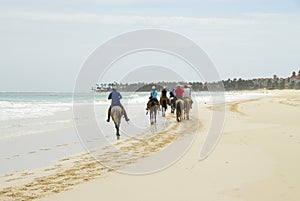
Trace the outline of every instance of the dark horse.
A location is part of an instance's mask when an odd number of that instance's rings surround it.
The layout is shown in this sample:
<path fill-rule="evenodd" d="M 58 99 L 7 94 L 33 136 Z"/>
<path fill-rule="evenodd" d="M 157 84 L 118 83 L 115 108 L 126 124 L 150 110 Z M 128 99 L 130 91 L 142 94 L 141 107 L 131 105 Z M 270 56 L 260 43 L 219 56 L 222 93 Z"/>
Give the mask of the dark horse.
<path fill-rule="evenodd" d="M 165 117 L 165 113 L 167 109 L 167 105 L 171 104 L 169 103 L 169 99 L 166 97 L 161 97 L 160 100 L 160 104 L 162 108 L 162 116 Z"/>
<path fill-rule="evenodd" d="M 172 115 L 173 114 L 175 110 L 175 105 L 176 99 L 177 98 L 173 97 L 171 99 L 170 97 L 169 103 L 170 101 L 171 110 Z"/>
<path fill-rule="evenodd" d="M 175 103 L 176 111 L 176 118 L 178 122 L 181 122 L 183 116 L 184 106 L 184 101 L 181 99 L 177 99 Z"/>
<path fill-rule="evenodd" d="M 146 114 L 148 114 L 149 110 L 150 112 L 150 123 L 152 126 L 155 122 L 156 124 L 156 117 L 158 108 L 159 110 L 159 105 L 157 101 L 155 100 L 150 100 L 147 105 L 147 110 L 148 110 Z"/>
<path fill-rule="evenodd" d="M 119 130 L 121 121 L 121 117 L 125 114 L 124 113 L 123 109 L 119 106 L 113 106 L 111 109 L 111 116 L 113 121 L 115 125 L 116 131 L 117 140 L 119 140 L 120 136 Z"/>

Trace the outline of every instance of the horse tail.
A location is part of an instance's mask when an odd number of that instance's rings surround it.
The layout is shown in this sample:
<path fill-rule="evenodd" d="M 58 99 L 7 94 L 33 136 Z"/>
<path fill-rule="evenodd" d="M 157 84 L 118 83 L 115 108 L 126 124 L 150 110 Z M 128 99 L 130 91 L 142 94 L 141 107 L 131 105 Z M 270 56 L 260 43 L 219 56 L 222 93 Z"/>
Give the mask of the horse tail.
<path fill-rule="evenodd" d="M 183 106 L 182 101 L 178 100 L 176 106 L 176 110 L 179 115 L 181 115 L 181 111 L 183 108 L 182 109 Z"/>
<path fill-rule="evenodd" d="M 176 105 L 176 109 L 181 110 L 182 108 L 182 102 L 179 100 Z"/>
<path fill-rule="evenodd" d="M 119 106 L 115 106 L 113 107 L 112 107 L 111 111 L 111 115 L 113 120 L 115 124 L 119 126 L 120 125 L 120 121 L 123 114 L 123 111 L 121 107 Z"/>

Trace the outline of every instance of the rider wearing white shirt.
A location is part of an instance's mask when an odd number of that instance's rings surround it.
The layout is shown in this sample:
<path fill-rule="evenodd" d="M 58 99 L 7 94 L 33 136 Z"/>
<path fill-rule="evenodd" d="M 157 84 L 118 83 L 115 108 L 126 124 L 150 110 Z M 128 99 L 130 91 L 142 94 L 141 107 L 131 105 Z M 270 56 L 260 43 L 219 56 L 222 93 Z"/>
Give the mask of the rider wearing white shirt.
<path fill-rule="evenodd" d="M 191 90 L 188 85 L 184 85 L 184 87 L 183 92 L 184 90 L 183 95 L 184 100 L 185 98 L 189 98 L 191 101 L 191 107 L 192 109 L 193 100 L 191 98 Z"/>
<path fill-rule="evenodd" d="M 190 88 L 186 85 L 185 85 L 183 90 L 184 90 L 183 94 L 183 98 L 191 98 L 191 92 Z"/>

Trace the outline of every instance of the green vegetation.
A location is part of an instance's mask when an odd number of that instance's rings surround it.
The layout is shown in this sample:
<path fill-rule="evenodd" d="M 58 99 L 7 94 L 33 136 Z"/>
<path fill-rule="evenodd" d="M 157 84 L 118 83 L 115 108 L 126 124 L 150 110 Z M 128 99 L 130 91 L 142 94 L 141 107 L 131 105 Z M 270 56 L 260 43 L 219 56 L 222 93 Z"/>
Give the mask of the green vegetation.
<path fill-rule="evenodd" d="M 276 74 L 271 78 L 263 78 L 249 79 L 245 80 L 241 78 L 237 79 L 238 78 L 224 80 L 217 82 L 208 83 L 206 82 L 179 82 L 183 85 L 186 84 L 190 85 L 191 89 L 194 91 L 204 91 L 222 89 L 222 85 L 226 91 L 241 90 L 247 90 L 266 89 L 270 90 L 279 89 L 300 89 L 300 70 L 297 76 L 295 72 L 293 72 L 291 77 L 285 78 L 279 78 Z M 114 83 L 96 85 L 99 87 L 92 90 L 105 91 L 111 90 L 111 87 L 116 84 L 118 85 L 118 90 L 123 91 L 133 91 L 142 92 L 151 91 L 151 88 L 154 84 L 159 92 L 165 85 L 169 89 L 175 88 L 178 82 L 168 82 L 146 83 L 139 82 L 130 84 L 126 83 L 125 84 L 121 83 L 120 84 Z"/>

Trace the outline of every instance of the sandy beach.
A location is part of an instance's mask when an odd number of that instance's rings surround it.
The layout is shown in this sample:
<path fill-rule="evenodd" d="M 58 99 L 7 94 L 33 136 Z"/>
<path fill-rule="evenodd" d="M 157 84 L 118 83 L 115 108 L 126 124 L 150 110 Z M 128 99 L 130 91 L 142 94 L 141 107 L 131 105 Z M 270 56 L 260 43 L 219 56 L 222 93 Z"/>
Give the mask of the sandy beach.
<path fill-rule="evenodd" d="M 226 113 L 222 137 L 212 154 L 204 160 L 199 160 L 200 151 L 211 123 L 211 115 L 213 110 L 218 110 L 218 107 L 202 104 L 200 108 L 201 116 L 192 112 L 191 119 L 176 124 L 175 119 L 170 113 L 166 118 L 170 123 L 161 131 L 142 140 L 132 137 L 121 140 L 113 144 L 114 149 L 109 146 L 101 147 L 97 159 L 104 164 L 109 164 L 110 168 L 103 166 L 87 153 L 83 153 L 62 159 L 52 166 L 9 174 L 0 177 L 0 201 L 7 201 L 81 201 L 85 200 L 92 201 L 104 200 L 111 201 L 123 200 L 138 201 L 163 201 L 167 200 L 178 201 L 186 200 L 191 201 L 197 201 L 201 200 L 214 201 L 298 201 L 300 197 L 300 128 L 299 124 L 300 110 L 300 90 L 285 90 L 261 91 L 255 93 L 267 93 L 273 96 L 251 100 L 244 100 L 226 104 Z M 185 154 L 170 166 L 154 173 L 138 175 L 127 174 L 116 171 L 143 167 L 153 163 L 158 159 L 156 155 L 177 142 L 184 142 L 186 138 L 194 140 Z M 124 156 L 123 152 L 128 153 L 131 157 Z"/>

